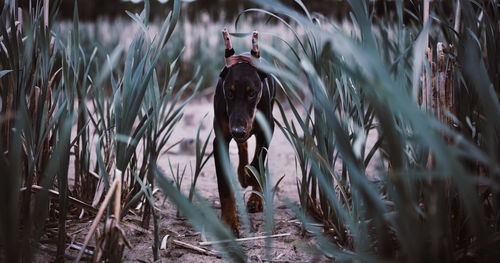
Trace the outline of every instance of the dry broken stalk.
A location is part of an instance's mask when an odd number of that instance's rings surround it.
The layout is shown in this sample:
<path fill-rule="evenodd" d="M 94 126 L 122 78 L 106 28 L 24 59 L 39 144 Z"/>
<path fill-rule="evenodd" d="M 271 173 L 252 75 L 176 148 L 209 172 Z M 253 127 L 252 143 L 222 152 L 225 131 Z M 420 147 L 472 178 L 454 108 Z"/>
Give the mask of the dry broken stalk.
<path fill-rule="evenodd" d="M 426 52 L 426 56 L 430 65 L 429 74 L 424 67 L 423 88 L 423 105 L 425 110 L 432 112 L 438 120 L 453 128 L 454 124 L 452 120 L 445 111 L 455 114 L 453 82 L 454 61 L 447 56 L 446 57 L 446 52 L 453 53 L 454 49 L 452 45 L 448 46 L 448 50 L 442 42 L 439 42 L 436 47 L 437 53 L 437 63 L 433 62 L 432 57 L 432 49 L 427 48 Z M 432 151 L 429 154 L 427 167 L 431 169 L 435 167 L 435 158 Z M 450 141 L 447 137 L 448 143 Z"/>
<path fill-rule="evenodd" d="M 119 262 L 122 260 L 123 252 L 125 245 L 130 248 L 132 247 L 126 237 L 125 233 L 119 224 L 119 218 L 121 210 L 121 194 L 123 177 L 121 172 L 118 170 L 115 171 L 116 180 L 118 180 L 118 184 L 116 189 L 115 196 L 113 214 L 107 222 L 105 228 L 104 235 L 97 238 L 96 245 L 96 251 L 100 252 L 95 254 L 94 259 L 95 263 L 101 261 L 101 257 L 104 256 L 104 261 L 115 262 Z"/>
<path fill-rule="evenodd" d="M 68 201 L 92 213 L 96 214 L 97 212 L 97 210 L 95 208 L 88 204 L 71 196 L 68 196 Z M 32 185 L 31 188 L 32 192 L 45 190 L 44 188 L 38 185 Z M 59 192 L 55 190 L 49 188 L 48 193 L 54 196 L 59 196 Z M 22 187 L 20 190 L 21 193 L 27 189 L 26 187 Z"/>
<path fill-rule="evenodd" d="M 458 33 L 460 28 L 461 16 L 461 2 L 459 1 L 457 1 L 456 11 L 455 16 L 454 31 Z"/>
<path fill-rule="evenodd" d="M 224 240 L 208 241 L 204 242 L 200 242 L 199 245 L 211 245 L 216 244 L 229 243 L 235 241 L 239 242 L 255 240 L 269 238 L 273 238 L 289 236 L 292 234 L 290 233 L 281 233 L 283 234 L 268 235 L 251 237 L 232 239 Z"/>
<path fill-rule="evenodd" d="M 425 26 L 427 23 L 429 19 L 429 0 L 424 0 L 423 17 L 423 25 Z M 425 46 L 427 49 L 428 45 L 428 37 L 427 35 L 425 42 Z"/>
<path fill-rule="evenodd" d="M 217 254 L 215 252 L 202 248 L 195 246 L 191 244 L 187 243 L 177 240 L 172 240 L 173 243 L 184 248 L 191 249 L 200 253 L 212 256 L 217 256 Z"/>
<path fill-rule="evenodd" d="M 445 50 L 450 53 L 453 53 L 453 46 L 450 45 L 447 50 L 442 42 L 437 43 L 437 57 L 438 61 L 437 80 L 437 87 L 439 90 L 439 106 L 440 110 L 437 115 L 442 122 L 448 126 L 453 127 L 453 123 L 451 118 L 446 114 L 445 110 L 446 110 L 454 114 L 454 110 L 453 77 L 453 61 L 446 56 Z"/>
<path fill-rule="evenodd" d="M 49 13 L 49 0 L 44 0 L 44 26 L 47 27 L 48 27 Z"/>
<path fill-rule="evenodd" d="M 115 179 L 108 192 L 104 200 L 99 209 L 97 214 L 83 243 L 82 247 L 75 262 L 79 262 L 84 252 L 84 250 L 87 246 L 100 221 L 101 217 L 102 217 L 107 206 L 114 194 L 118 193 L 117 187 L 118 189 L 121 185 L 121 172 L 117 171 Z M 116 204 L 115 206 L 115 214 L 116 212 Z M 119 214 L 119 207 L 118 209 L 118 216 Z M 119 192 L 121 195 L 121 190 Z M 117 201 L 119 197 L 117 196 Z M 117 202 L 118 204 L 119 206 L 119 202 Z"/>

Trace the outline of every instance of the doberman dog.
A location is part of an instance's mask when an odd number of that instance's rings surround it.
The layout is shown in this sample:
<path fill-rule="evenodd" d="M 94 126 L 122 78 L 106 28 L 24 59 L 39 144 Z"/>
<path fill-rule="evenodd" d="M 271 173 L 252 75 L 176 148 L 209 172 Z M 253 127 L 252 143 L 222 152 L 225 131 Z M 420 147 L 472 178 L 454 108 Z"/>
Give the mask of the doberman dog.
<path fill-rule="evenodd" d="M 239 154 L 238 177 L 240 183 L 243 188 L 251 186 L 253 191 L 263 192 L 254 176 L 249 173 L 245 167 L 248 163 L 248 153 L 247 140 L 251 135 L 256 135 L 256 150 L 251 165 L 258 168 L 260 153 L 265 160 L 266 152 L 263 148 L 268 148 L 269 144 L 262 128 L 254 118 L 257 110 L 263 113 L 272 132 L 275 128 L 272 114 L 275 91 L 274 79 L 270 75 L 258 70 L 254 63 L 255 60 L 265 62 L 260 56 L 258 46 L 258 33 L 254 31 L 252 41 L 252 49 L 250 53 L 246 52 L 240 55 L 235 55 L 226 28 L 221 32 L 224 37 L 226 65 L 220 75 L 214 97 L 214 127 L 216 136 L 214 140 L 214 154 L 221 207 L 221 218 L 232 230 L 235 236 L 239 236 L 238 221 L 236 211 L 235 200 L 221 161 L 221 149 L 227 150 L 232 138 L 236 141 Z M 252 192 L 247 203 L 247 212 L 261 212 L 263 208 L 263 201 L 260 196 Z M 218 148 L 221 141 L 224 148 Z"/>

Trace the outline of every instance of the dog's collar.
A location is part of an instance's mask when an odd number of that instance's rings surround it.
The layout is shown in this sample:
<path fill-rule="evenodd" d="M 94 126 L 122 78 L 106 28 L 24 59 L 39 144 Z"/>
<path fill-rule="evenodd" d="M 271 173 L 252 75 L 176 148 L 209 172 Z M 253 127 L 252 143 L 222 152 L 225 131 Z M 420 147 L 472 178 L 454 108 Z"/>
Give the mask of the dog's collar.
<path fill-rule="evenodd" d="M 257 68 L 256 61 L 260 62 L 261 58 L 253 58 L 249 56 L 243 55 L 233 55 L 231 56 L 226 58 L 226 67 L 229 68 L 237 64 L 242 63 L 248 63 L 254 67 Z"/>

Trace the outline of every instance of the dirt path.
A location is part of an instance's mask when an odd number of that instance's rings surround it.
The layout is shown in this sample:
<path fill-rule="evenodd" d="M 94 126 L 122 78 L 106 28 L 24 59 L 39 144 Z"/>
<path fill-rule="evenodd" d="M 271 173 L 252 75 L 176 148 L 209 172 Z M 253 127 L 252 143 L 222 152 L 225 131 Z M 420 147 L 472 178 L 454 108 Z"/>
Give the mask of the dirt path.
<path fill-rule="evenodd" d="M 168 158 L 175 168 L 178 163 L 182 169 L 187 164 L 188 166 L 185 179 L 183 183 L 183 189 L 187 191 L 191 181 L 189 166 L 189 162 L 195 163 L 194 146 L 194 141 L 198 127 L 201 122 L 202 128 L 200 134 L 201 139 L 204 141 L 212 129 L 213 115 L 212 104 L 208 101 L 198 101 L 186 106 L 184 112 L 184 116 L 180 123 L 176 127 L 171 140 L 172 143 L 183 139 L 192 140 L 190 147 L 191 151 L 181 150 L 179 146 L 174 148 L 160 159 L 159 164 L 164 171 L 170 174 Z M 278 196 L 285 196 L 294 201 L 298 201 L 298 197 L 296 193 L 296 175 L 301 170 L 296 170 L 295 163 L 295 155 L 294 151 L 278 127 L 276 127 L 271 143 L 268 156 L 270 171 L 273 184 L 283 175 L 286 175 L 279 187 Z M 199 194 L 209 200 L 218 199 L 214 159 L 212 157 L 205 166 L 197 184 L 197 190 Z M 232 140 L 229 150 L 231 161 L 236 171 L 238 157 L 238 152 L 236 143 Z M 253 157 L 255 146 L 255 138 L 252 136 L 249 140 L 249 160 L 251 161 Z M 206 152 L 212 152 L 213 132 Z M 274 117 L 278 117 L 279 113 L 276 108 Z"/>

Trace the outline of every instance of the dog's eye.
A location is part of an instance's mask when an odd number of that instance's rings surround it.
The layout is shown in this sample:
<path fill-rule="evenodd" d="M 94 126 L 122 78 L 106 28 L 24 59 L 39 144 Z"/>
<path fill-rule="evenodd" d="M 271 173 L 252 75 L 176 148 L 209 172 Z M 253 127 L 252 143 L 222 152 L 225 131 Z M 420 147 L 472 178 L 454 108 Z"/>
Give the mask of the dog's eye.
<path fill-rule="evenodd" d="M 248 97 L 251 98 L 255 97 L 256 94 L 255 90 L 250 90 L 248 94 Z"/>
<path fill-rule="evenodd" d="M 233 97 L 233 95 L 236 89 L 234 85 L 233 85 L 228 89 L 227 90 L 226 94 L 225 94 L 228 99 L 232 99 Z"/>

